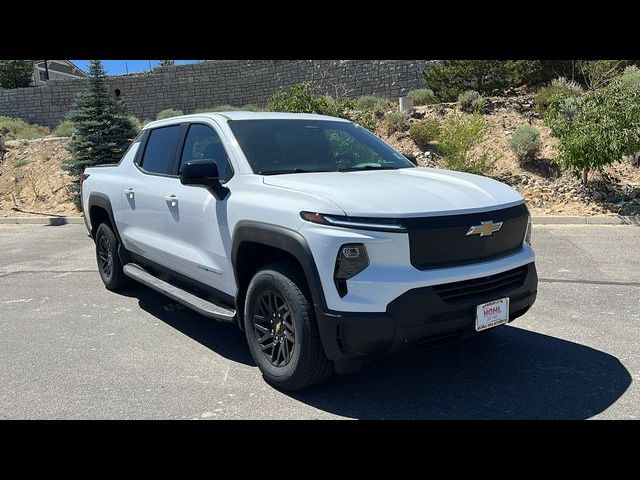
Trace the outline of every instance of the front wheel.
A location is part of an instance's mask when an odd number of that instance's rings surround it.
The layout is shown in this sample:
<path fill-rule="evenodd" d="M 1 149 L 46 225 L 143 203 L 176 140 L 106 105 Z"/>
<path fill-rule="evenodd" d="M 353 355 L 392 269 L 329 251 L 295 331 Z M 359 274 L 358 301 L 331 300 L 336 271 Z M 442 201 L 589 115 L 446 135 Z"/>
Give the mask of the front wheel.
<path fill-rule="evenodd" d="M 333 372 L 333 365 L 327 358 L 322 347 L 312 305 L 306 293 L 306 285 L 300 272 L 290 263 L 277 263 L 257 272 L 249 284 L 246 297 L 244 317 L 246 336 L 253 359 L 268 382 L 284 390 L 299 390 L 324 381 Z"/>

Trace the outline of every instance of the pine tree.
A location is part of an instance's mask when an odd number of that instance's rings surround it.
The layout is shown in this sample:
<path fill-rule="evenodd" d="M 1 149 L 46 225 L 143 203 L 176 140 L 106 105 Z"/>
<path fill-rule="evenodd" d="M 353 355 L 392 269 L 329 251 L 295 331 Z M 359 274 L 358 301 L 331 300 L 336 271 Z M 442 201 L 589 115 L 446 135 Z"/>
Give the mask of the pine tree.
<path fill-rule="evenodd" d="M 31 83 L 34 70 L 34 64 L 33 60 L 0 60 L 0 88 L 4 88 L 8 89 L 15 88 L 28 87 Z"/>
<path fill-rule="evenodd" d="M 86 167 L 117 162 L 124 153 L 133 138 L 137 135 L 137 131 L 130 119 L 122 115 L 115 100 L 108 92 L 105 70 L 99 60 L 92 60 L 90 64 L 88 88 L 77 97 L 75 108 L 71 113 L 70 118 L 74 123 L 75 127 L 74 134 L 67 148 L 72 154 L 63 164 L 63 168 L 74 177 L 71 192 L 74 201 L 78 204 L 80 190 L 79 177 Z"/>

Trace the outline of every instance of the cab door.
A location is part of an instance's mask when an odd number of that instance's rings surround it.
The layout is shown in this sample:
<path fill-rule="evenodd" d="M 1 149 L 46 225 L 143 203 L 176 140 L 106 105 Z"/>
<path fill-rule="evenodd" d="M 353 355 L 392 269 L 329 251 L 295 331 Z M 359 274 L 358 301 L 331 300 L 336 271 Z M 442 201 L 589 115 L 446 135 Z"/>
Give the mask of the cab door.
<path fill-rule="evenodd" d="M 172 125 L 149 130 L 142 154 L 135 161 L 123 185 L 122 194 L 125 198 L 122 204 L 123 216 L 123 226 L 121 234 L 125 248 L 129 251 L 164 266 L 166 245 L 165 218 L 167 211 L 167 205 L 163 195 L 167 183 L 171 178 L 175 178 L 177 148 L 183 131 L 183 125 Z"/>
<path fill-rule="evenodd" d="M 166 259 L 171 269 L 218 291 L 230 295 L 235 295 L 235 283 L 230 260 L 231 254 L 231 233 L 228 226 L 227 215 L 227 202 L 232 193 L 220 201 L 206 188 L 201 186 L 183 185 L 178 178 L 169 178 L 164 188 L 165 207 Z M 227 140 L 215 122 L 209 123 L 189 123 L 179 155 L 179 166 L 191 160 L 213 159 L 217 164 L 221 183 L 227 183 L 233 176 L 234 172 L 230 159 Z"/>

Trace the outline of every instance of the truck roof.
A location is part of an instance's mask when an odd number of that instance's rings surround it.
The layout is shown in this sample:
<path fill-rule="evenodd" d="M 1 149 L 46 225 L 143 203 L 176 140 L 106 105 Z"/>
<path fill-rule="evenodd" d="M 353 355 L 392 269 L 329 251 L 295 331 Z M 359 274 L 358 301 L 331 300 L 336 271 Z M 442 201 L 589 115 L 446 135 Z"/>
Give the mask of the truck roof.
<path fill-rule="evenodd" d="M 223 112 L 207 112 L 173 117 L 161 120 L 152 121 L 145 125 L 144 129 L 156 127 L 156 126 L 167 125 L 195 119 L 205 117 L 221 120 L 273 120 L 280 119 L 303 120 L 320 120 L 349 122 L 349 120 L 324 115 L 301 113 L 263 112 L 241 111 L 225 111 Z"/>

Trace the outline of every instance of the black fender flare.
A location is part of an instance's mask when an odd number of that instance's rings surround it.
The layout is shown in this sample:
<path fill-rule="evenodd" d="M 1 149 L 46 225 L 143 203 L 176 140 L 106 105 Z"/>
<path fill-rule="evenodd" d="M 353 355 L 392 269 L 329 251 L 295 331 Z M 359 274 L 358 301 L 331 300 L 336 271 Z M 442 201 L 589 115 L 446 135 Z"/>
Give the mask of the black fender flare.
<path fill-rule="evenodd" d="M 282 250 L 292 255 L 302 267 L 312 298 L 313 303 L 315 308 L 326 309 L 326 302 L 319 274 L 310 248 L 305 238 L 298 232 L 284 227 L 263 222 L 243 220 L 236 225 L 233 234 L 231 261 L 237 285 L 240 277 L 238 270 L 238 254 L 241 245 L 245 242 L 257 243 Z M 236 303 L 239 303 L 237 298 Z"/>
<path fill-rule="evenodd" d="M 90 218 L 91 208 L 95 206 L 104 209 L 107 213 L 114 233 L 118 241 L 118 254 L 123 265 L 126 265 L 130 260 L 123 243 L 116 224 L 111 204 L 110 198 L 106 194 L 99 192 L 92 192 L 89 197 L 88 204 L 88 211 L 83 213 L 85 224 L 88 229 L 87 219 Z M 92 238 L 94 238 L 95 225 L 92 224 L 89 232 Z"/>
<path fill-rule="evenodd" d="M 106 194 L 98 192 L 91 192 L 88 202 L 88 212 L 84 212 L 85 218 L 90 218 L 90 214 L 92 207 L 96 206 L 104 209 L 107 213 L 115 234 L 119 242 L 122 243 L 115 221 L 111 204 L 110 199 Z M 96 226 L 92 222 L 91 227 L 91 235 L 93 238 L 93 232 Z"/>

